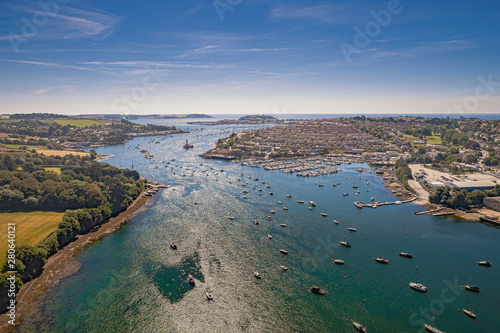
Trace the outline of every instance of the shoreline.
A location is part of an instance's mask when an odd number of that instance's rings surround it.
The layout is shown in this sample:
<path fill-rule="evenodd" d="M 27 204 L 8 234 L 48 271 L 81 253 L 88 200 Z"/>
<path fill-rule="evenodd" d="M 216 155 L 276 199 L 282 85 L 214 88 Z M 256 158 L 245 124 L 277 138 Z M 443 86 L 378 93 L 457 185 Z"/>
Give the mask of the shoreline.
<path fill-rule="evenodd" d="M 39 297 L 43 295 L 50 287 L 56 284 L 63 278 L 75 274 L 79 269 L 79 265 L 74 260 L 79 253 L 89 245 L 118 230 L 134 215 L 145 208 L 152 196 L 146 196 L 147 189 L 139 195 L 127 208 L 116 216 L 111 218 L 106 222 L 95 232 L 90 232 L 86 234 L 78 235 L 76 240 L 66 246 L 47 259 L 40 276 L 24 284 L 18 292 L 16 296 L 16 316 L 15 321 L 16 325 L 12 325 L 7 322 L 11 319 L 7 316 L 8 312 L 1 315 L 0 332 L 10 332 L 18 328 L 22 323 L 25 316 L 29 313 Z M 63 276 L 60 275 L 65 272 Z"/>

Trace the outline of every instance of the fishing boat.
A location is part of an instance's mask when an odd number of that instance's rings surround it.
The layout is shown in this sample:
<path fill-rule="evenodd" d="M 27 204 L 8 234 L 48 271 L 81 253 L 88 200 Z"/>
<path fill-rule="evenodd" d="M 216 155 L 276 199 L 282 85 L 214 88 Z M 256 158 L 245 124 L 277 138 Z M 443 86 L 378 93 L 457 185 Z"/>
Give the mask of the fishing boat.
<path fill-rule="evenodd" d="M 389 260 L 381 257 L 377 257 L 376 259 L 375 257 L 375 261 L 379 263 L 385 264 L 389 264 L 388 263 Z"/>
<path fill-rule="evenodd" d="M 279 252 L 283 254 L 287 254 L 289 253 L 285 250 L 283 249 L 278 250 L 281 251 Z"/>
<path fill-rule="evenodd" d="M 491 263 L 487 261 L 481 261 L 477 262 L 480 266 L 491 267 Z"/>
<path fill-rule="evenodd" d="M 411 288 L 418 291 L 422 292 L 426 292 L 427 288 L 427 287 L 420 283 L 416 282 L 410 282 L 409 284 L 410 288 Z M 418 267 L 416 268 L 415 281 L 419 280 L 418 279 Z"/>
<path fill-rule="evenodd" d="M 349 227 L 348 230 L 353 232 L 357 231 L 357 229 L 352 227 Z"/>
<path fill-rule="evenodd" d="M 325 294 L 325 291 L 316 286 L 314 286 L 310 288 L 311 292 L 316 294 L 323 295 Z"/>
<path fill-rule="evenodd" d="M 260 276 L 259 272 L 255 271 L 254 270 L 253 275 L 256 277 L 254 278 L 261 279 L 261 274 Z"/>
<path fill-rule="evenodd" d="M 480 288 L 476 286 L 466 285 L 465 284 L 465 289 L 472 292 L 479 292 L 480 290 Z"/>
<path fill-rule="evenodd" d="M 289 269 L 286 267 L 281 265 L 279 266 L 283 271 L 287 271 Z"/>
<path fill-rule="evenodd" d="M 334 262 L 335 264 L 342 265 L 344 264 L 344 261 L 339 259 L 335 259 Z"/>
<path fill-rule="evenodd" d="M 317 204 L 313 201 L 308 201 L 308 205 L 315 207 L 316 205 Z"/>
<path fill-rule="evenodd" d="M 213 300 L 213 298 L 212 294 L 206 291 L 205 294 L 207 299 L 209 300 Z"/>

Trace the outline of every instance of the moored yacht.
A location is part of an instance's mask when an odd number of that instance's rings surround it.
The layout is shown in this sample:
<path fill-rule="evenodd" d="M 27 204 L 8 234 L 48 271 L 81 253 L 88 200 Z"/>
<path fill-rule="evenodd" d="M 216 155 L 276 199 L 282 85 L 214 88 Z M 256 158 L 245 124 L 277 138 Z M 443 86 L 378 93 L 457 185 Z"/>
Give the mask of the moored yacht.
<path fill-rule="evenodd" d="M 412 253 L 404 252 L 399 252 L 398 254 L 403 257 L 410 258 L 412 258 Z"/>
<path fill-rule="evenodd" d="M 321 216 L 326 217 L 327 217 L 327 214 L 325 213 L 321 213 Z"/>
<path fill-rule="evenodd" d="M 388 264 L 388 261 L 390 260 L 381 257 L 377 257 L 376 259 L 375 257 L 376 262 L 384 264 Z"/>
<path fill-rule="evenodd" d="M 343 246 L 347 247 L 351 247 L 351 244 L 349 242 L 345 241 L 341 241 L 340 244 Z"/>
<path fill-rule="evenodd" d="M 267 237 L 270 239 L 272 239 L 272 235 L 268 234 Z"/>
<path fill-rule="evenodd" d="M 366 333 L 367 331 L 365 327 L 359 323 L 352 321 L 352 323 L 355 328 L 358 332 L 361 332 Z"/>
<path fill-rule="evenodd" d="M 481 261 L 477 262 L 477 263 L 482 266 L 489 267 L 491 266 L 491 263 L 487 261 Z"/>
<path fill-rule="evenodd" d="M 349 227 L 348 230 L 353 232 L 357 231 L 357 229 L 352 227 Z"/>
<path fill-rule="evenodd" d="M 344 263 L 344 261 L 339 259 L 335 259 L 337 260 L 334 260 L 334 263 L 339 265 L 343 265 Z"/>
<path fill-rule="evenodd" d="M 427 331 L 434 333 L 446 333 L 442 331 L 441 331 L 433 326 L 431 325 L 426 324 L 424 325 Z"/>
<path fill-rule="evenodd" d="M 422 292 L 426 292 L 427 288 L 427 287 L 420 283 L 414 282 L 410 282 L 409 285 L 412 289 Z"/>
<path fill-rule="evenodd" d="M 314 207 L 315 205 L 316 207 L 316 203 L 313 201 L 308 201 L 308 203 L 309 205 Z"/>
<path fill-rule="evenodd" d="M 284 271 L 287 271 L 288 269 L 288 268 L 282 265 L 278 266 Z"/>
<path fill-rule="evenodd" d="M 287 254 L 289 253 L 285 250 L 283 249 L 278 250 L 281 251 L 279 252 L 283 254 Z"/>
<path fill-rule="evenodd" d="M 259 272 L 255 271 L 253 273 L 255 277 L 255 278 L 260 279 L 261 279 L 261 274 L 260 276 Z"/>

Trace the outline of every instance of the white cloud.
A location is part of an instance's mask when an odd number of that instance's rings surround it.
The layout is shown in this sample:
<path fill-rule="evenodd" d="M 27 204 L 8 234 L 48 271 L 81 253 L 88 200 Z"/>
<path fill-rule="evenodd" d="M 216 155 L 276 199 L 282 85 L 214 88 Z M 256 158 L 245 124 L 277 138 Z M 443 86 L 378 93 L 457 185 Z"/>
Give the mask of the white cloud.
<path fill-rule="evenodd" d="M 35 95 L 40 95 L 45 93 L 48 91 L 45 89 L 40 89 L 35 91 Z"/>

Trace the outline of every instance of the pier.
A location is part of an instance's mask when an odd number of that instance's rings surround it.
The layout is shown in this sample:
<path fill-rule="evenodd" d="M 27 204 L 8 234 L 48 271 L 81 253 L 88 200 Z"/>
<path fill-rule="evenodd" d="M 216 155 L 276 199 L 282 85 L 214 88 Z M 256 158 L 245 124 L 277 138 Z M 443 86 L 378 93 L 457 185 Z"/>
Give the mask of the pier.
<path fill-rule="evenodd" d="M 416 197 L 406 200 L 390 202 L 382 202 L 378 201 L 371 203 L 366 204 L 359 201 L 354 202 L 354 205 L 359 208 L 363 208 L 367 207 L 368 208 L 375 208 L 379 206 L 392 205 L 396 205 L 413 202 L 419 198 L 419 196 L 416 196 Z"/>

